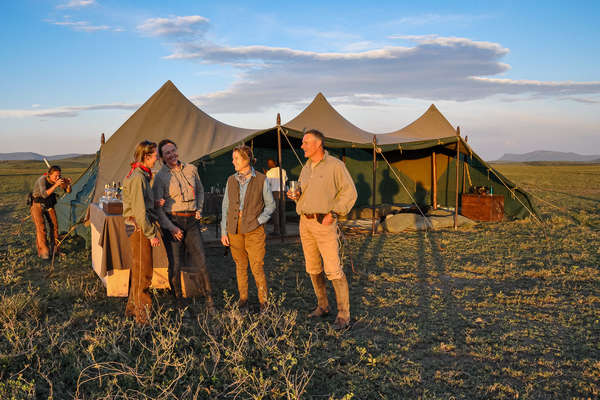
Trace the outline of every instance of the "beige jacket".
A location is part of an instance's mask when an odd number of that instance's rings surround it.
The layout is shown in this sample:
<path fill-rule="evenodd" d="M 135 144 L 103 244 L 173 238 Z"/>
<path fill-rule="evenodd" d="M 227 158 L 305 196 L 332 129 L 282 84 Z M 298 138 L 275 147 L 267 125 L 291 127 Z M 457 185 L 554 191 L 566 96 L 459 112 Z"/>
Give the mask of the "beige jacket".
<path fill-rule="evenodd" d="M 129 177 L 124 179 L 122 196 L 123 202 L 123 216 L 126 222 L 130 217 L 134 220 L 137 226 L 141 228 L 143 234 L 149 239 L 151 239 L 157 236 L 157 226 L 153 223 L 157 221 L 157 216 L 154 207 L 154 198 L 149 181 L 149 175 L 137 167 Z"/>

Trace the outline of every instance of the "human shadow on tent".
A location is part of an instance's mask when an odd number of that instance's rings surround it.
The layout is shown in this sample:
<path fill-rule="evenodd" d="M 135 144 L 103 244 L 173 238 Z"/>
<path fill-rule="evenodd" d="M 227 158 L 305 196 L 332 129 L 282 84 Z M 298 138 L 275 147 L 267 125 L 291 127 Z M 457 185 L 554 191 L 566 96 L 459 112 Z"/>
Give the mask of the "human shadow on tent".
<path fill-rule="evenodd" d="M 372 193 L 370 184 L 366 182 L 364 174 L 360 173 L 357 176 L 357 180 L 355 184 L 358 195 L 358 199 L 357 204 L 360 205 L 369 205 Z"/>
<path fill-rule="evenodd" d="M 382 179 L 378 186 L 378 190 L 381 198 L 381 203 L 386 204 L 394 204 L 394 197 L 397 195 L 400 188 L 399 184 L 396 181 L 390 174 L 389 168 L 385 168 L 382 172 Z"/>

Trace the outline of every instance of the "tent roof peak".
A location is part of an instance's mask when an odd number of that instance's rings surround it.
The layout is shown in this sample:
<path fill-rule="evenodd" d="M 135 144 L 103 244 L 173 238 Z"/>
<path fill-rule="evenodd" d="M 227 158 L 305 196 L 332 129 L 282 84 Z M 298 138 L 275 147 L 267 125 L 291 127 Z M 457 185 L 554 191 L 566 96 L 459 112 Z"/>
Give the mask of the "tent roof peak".
<path fill-rule="evenodd" d="M 372 134 L 356 126 L 345 118 L 331 105 L 323 94 L 319 92 L 308 106 L 295 117 L 283 125 L 286 127 L 301 132 L 307 129 L 316 129 L 322 132 L 327 137 L 335 139 L 358 143 L 371 143 L 373 135 Z"/>
<path fill-rule="evenodd" d="M 390 133 L 382 134 L 377 136 L 378 143 L 383 144 L 387 144 L 436 139 L 454 136 L 456 135 L 456 131 L 449 122 L 433 103 L 432 103 L 424 113 L 411 123 L 400 129 Z"/>

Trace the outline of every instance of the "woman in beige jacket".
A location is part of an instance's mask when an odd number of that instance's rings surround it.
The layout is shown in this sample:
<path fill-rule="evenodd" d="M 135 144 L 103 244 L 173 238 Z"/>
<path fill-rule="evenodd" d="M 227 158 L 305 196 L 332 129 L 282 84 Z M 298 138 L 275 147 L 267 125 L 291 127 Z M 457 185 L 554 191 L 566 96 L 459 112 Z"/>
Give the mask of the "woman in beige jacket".
<path fill-rule="evenodd" d="M 138 144 L 134 152 L 134 162 L 130 171 L 123 183 L 123 215 L 127 229 L 132 256 L 129 296 L 126 311 L 126 315 L 135 317 L 136 321 L 141 324 L 148 324 L 151 306 L 151 300 L 149 292 L 153 271 L 152 248 L 160 245 L 156 213 L 154 207 L 154 200 L 150 182 L 152 178 L 151 170 L 157 159 L 157 144 L 146 140 Z"/>

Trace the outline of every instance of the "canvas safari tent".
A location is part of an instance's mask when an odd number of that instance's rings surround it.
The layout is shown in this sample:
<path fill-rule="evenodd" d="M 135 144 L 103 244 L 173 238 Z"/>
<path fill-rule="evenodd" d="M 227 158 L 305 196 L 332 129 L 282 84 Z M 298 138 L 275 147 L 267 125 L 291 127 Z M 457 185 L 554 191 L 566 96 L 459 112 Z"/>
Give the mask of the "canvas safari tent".
<path fill-rule="evenodd" d="M 358 192 L 357 207 L 376 207 L 386 204 L 411 204 L 415 202 L 421 205 L 455 207 L 457 191 L 464 194 L 472 185 L 492 187 L 495 194 L 502 194 L 505 198 L 505 215 L 509 218 L 523 218 L 536 212 L 528 195 L 491 167 L 476 154 L 434 105 L 415 121 L 399 130 L 384 134 L 376 134 L 363 130 L 349 122 L 333 108 L 321 93 L 299 114 L 289 122 L 266 129 L 247 129 L 227 125 L 206 114 L 185 97 L 171 81 L 167 81 L 102 145 L 95 160 L 74 185 L 72 193 L 61 198 L 57 207 L 60 227 L 63 231 L 83 220 L 89 202 L 98 200 L 106 183 L 121 182 L 129 170 L 133 150 L 137 143 L 145 139 L 157 142 L 167 137 L 177 143 L 180 157 L 184 161 L 197 163 L 205 188 L 224 184 L 226 177 L 234 171 L 231 162 L 231 149 L 242 142 L 251 145 L 258 160 L 256 168 L 262 170 L 268 158 L 278 159 L 281 154 L 282 165 L 292 179 L 298 176 L 304 159 L 300 146 L 304 129 L 316 128 L 327 136 L 326 149 L 344 161 L 355 181 Z"/>

